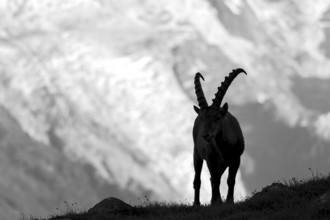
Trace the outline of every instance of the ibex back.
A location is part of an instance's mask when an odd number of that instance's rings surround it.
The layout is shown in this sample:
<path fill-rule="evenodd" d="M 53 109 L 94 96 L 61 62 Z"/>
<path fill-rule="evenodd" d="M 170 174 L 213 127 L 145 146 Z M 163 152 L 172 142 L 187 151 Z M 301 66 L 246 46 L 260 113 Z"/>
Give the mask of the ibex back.
<path fill-rule="evenodd" d="M 194 186 L 195 193 L 194 200 L 194 205 L 200 205 L 200 200 L 199 195 L 201 182 L 200 177 L 204 159 L 206 161 L 211 177 L 212 196 L 211 201 L 212 204 L 221 204 L 222 202 L 219 189 L 221 177 L 226 168 L 229 167 L 229 173 L 227 181 L 228 187 L 227 202 L 233 202 L 233 199 L 235 180 L 238 169 L 240 165 L 240 157 L 244 150 L 244 138 L 239 124 L 237 120 L 228 110 L 228 104 L 226 103 L 220 108 L 222 100 L 227 90 L 231 83 L 238 74 L 242 72 L 246 73 L 243 69 L 239 68 L 232 71 L 224 80 L 216 93 L 211 106 L 208 105 L 203 92 L 200 82 L 200 78 L 204 79 L 200 73 L 196 73 L 195 78 L 195 90 L 198 102 L 200 108 L 193 106 L 198 115 L 195 121 L 193 129 L 194 151 L 194 167 L 195 171 Z"/>

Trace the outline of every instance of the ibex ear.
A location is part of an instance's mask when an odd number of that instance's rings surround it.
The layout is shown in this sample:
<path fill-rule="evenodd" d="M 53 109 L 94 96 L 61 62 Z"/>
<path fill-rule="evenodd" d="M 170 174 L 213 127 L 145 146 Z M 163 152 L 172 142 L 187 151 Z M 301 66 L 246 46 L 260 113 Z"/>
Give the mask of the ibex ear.
<path fill-rule="evenodd" d="M 200 110 L 197 106 L 194 105 L 194 109 L 197 114 L 199 114 Z"/>
<path fill-rule="evenodd" d="M 224 116 L 228 111 L 228 105 L 229 104 L 225 103 L 222 108 L 221 111 L 222 116 Z"/>

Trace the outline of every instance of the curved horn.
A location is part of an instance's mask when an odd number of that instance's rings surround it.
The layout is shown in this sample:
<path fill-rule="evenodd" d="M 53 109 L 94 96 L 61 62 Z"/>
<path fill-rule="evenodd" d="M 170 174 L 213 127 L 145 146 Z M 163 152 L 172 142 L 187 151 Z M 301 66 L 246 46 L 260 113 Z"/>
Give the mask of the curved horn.
<path fill-rule="evenodd" d="M 237 76 L 239 73 L 244 72 L 247 76 L 247 74 L 244 69 L 240 68 L 236 68 L 238 69 L 234 69 L 229 75 L 230 76 L 226 76 L 224 81 L 221 83 L 221 87 L 218 87 L 218 90 L 216 94 L 215 93 L 215 97 L 213 100 L 212 107 L 215 108 L 219 108 L 223 99 L 224 96 L 227 90 L 232 82 Z"/>
<path fill-rule="evenodd" d="M 197 98 L 198 103 L 200 108 L 203 109 L 208 107 L 208 105 L 204 95 L 203 90 L 201 86 L 200 79 L 198 78 L 202 78 L 204 81 L 204 79 L 200 72 L 196 73 L 196 74 L 194 79 L 195 91 Z"/>

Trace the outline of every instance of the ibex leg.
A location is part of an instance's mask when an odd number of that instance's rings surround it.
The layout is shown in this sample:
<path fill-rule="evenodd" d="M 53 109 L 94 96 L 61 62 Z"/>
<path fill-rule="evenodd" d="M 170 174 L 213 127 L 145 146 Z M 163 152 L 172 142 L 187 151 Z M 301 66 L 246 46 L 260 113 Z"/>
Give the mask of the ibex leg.
<path fill-rule="evenodd" d="M 229 172 L 227 181 L 228 187 L 228 192 L 226 202 L 233 203 L 234 200 L 233 199 L 234 192 L 235 180 L 238 169 L 240 165 L 240 158 L 238 158 L 229 165 Z"/>
<path fill-rule="evenodd" d="M 194 165 L 195 175 L 193 184 L 195 193 L 194 198 L 194 205 L 200 205 L 200 191 L 201 181 L 200 177 L 202 169 L 203 163 L 203 158 L 202 160 L 196 152 L 194 152 Z"/>
<path fill-rule="evenodd" d="M 219 164 L 210 162 L 209 161 L 208 166 L 210 172 L 211 178 L 212 195 L 211 202 L 212 205 L 217 205 L 222 203 L 221 197 L 220 190 L 219 191 L 220 185 L 221 177 L 226 167 L 218 167 L 218 165 Z"/>

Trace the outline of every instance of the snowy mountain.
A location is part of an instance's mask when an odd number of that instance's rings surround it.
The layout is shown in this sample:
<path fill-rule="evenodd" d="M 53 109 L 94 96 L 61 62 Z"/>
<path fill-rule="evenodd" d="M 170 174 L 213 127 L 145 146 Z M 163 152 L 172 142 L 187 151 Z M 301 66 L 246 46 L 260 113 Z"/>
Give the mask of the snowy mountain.
<path fill-rule="evenodd" d="M 211 100 L 224 77 L 234 68 L 243 67 L 249 75 L 237 77 L 224 98 L 229 104 L 229 109 L 241 123 L 245 137 L 246 149 L 240 171 L 237 177 L 236 200 L 273 180 L 298 176 L 309 176 L 309 167 L 315 170 L 326 172 L 329 165 L 330 115 L 328 95 L 330 91 L 330 28 L 330 3 L 323 1 L 254 1 L 250 0 L 220 1 L 213 0 L 165 1 L 140 1 L 136 0 L 114 1 L 80 0 L 66 2 L 50 0 L 39 1 L 27 0 L 23 1 L 1 1 L 0 6 L 0 160 L 2 177 L 0 181 L 0 219 L 10 219 L 19 217 L 21 213 L 44 216 L 62 206 L 64 201 L 76 202 L 83 208 L 88 208 L 104 197 L 117 196 L 129 202 L 136 203 L 146 195 L 152 200 L 192 201 L 192 181 L 193 177 L 192 156 L 192 125 L 196 115 L 192 108 L 196 101 L 193 86 L 193 76 L 198 70 L 205 76 L 203 86 L 207 99 Z M 202 178 L 202 200 L 207 203 L 210 198 L 209 174 L 205 167 Z M 226 185 L 224 180 L 221 189 L 224 197 Z"/>

